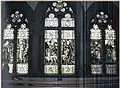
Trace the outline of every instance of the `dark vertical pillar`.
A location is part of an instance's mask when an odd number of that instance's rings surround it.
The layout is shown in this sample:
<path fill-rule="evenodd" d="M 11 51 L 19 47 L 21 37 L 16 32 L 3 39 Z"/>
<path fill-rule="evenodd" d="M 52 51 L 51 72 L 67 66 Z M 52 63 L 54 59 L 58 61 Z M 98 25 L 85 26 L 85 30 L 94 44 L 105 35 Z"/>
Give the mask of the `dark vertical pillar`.
<path fill-rule="evenodd" d="M 77 10 L 76 8 L 76 62 L 77 66 L 76 73 L 77 71 L 77 76 L 82 77 L 83 75 L 83 58 L 84 60 L 83 55 L 84 51 L 83 42 L 84 44 L 83 37 L 83 24 L 84 20 L 83 22 L 84 18 L 84 11 L 83 7 L 81 3 L 77 3 L 76 6 Z"/>

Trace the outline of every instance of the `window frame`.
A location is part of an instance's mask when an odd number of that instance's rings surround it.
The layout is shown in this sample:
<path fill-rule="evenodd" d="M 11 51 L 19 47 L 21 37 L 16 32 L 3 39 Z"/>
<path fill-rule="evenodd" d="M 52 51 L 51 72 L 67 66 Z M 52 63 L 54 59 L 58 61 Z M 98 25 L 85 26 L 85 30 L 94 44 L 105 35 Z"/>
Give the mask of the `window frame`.
<path fill-rule="evenodd" d="M 88 31 L 86 33 L 88 36 L 85 37 L 86 41 L 86 46 L 87 44 L 86 49 L 86 57 L 87 55 L 86 59 L 85 64 L 86 62 L 85 75 L 87 77 L 107 77 L 118 76 L 119 70 L 119 48 L 118 50 L 119 44 L 119 27 L 118 23 L 119 23 L 117 18 L 119 17 L 118 12 L 115 12 L 119 10 L 118 9 L 114 4 L 113 2 L 107 3 L 108 2 L 103 3 L 101 2 L 99 3 L 94 3 L 90 6 L 86 12 L 87 14 L 86 13 L 87 18 L 86 18 L 87 20 L 85 21 L 86 29 L 84 30 Z M 117 31 L 116 32 L 115 36 L 116 34 L 115 48 L 117 60 L 116 63 L 117 71 L 116 69 L 117 73 L 118 74 L 100 74 L 102 75 L 98 74 L 91 74 L 91 69 L 90 65 L 91 67 L 90 58 L 89 59 L 91 50 L 90 46 L 91 48 L 90 43 L 91 39 L 90 38 L 90 33 L 91 35 L 90 30 L 92 28 L 91 21 L 95 16 L 96 18 L 96 13 L 101 12 L 99 11 L 104 11 L 109 16 L 109 20 L 112 20 L 113 22 L 112 26 L 113 30 Z M 117 16 L 113 15 L 116 13 Z M 104 71 L 105 73 L 105 69 L 103 69 Z M 104 6 L 104 10 L 103 8 Z"/>

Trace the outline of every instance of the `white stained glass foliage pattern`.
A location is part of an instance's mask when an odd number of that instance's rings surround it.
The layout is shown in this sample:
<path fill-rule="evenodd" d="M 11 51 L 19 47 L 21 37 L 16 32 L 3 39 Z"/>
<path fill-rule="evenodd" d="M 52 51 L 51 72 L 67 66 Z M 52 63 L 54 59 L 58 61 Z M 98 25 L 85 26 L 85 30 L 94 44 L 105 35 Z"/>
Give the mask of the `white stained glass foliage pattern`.
<path fill-rule="evenodd" d="M 44 65 L 45 63 L 44 68 L 44 70 L 46 74 L 57 74 L 58 72 L 58 61 L 57 63 L 58 59 L 58 31 L 56 30 L 45 30 L 45 50 L 44 54 L 45 56 L 45 60 Z"/>
<path fill-rule="evenodd" d="M 25 74 L 29 73 L 28 72 L 28 63 L 23 63 L 25 64 L 17 64 L 17 73 L 22 74 L 24 73 Z"/>
<path fill-rule="evenodd" d="M 48 39 L 55 39 L 53 38 L 57 39 L 58 37 L 58 31 L 56 30 L 46 30 L 45 33 L 45 38 Z"/>
<path fill-rule="evenodd" d="M 13 39 L 14 37 L 14 33 L 13 35 L 14 30 L 15 29 L 13 29 L 11 24 L 7 24 L 6 30 L 5 28 L 4 30 L 3 39 Z"/>
<path fill-rule="evenodd" d="M 93 39 L 101 39 L 102 38 L 101 34 L 101 30 L 99 28 L 97 24 L 94 24 L 92 29 L 90 29 L 91 33 L 90 38 Z"/>
<path fill-rule="evenodd" d="M 62 33 L 61 36 L 61 53 L 62 61 L 61 59 L 62 64 L 61 68 L 62 72 L 62 74 L 74 74 L 75 72 L 75 41 L 74 37 L 75 39 L 74 32 L 73 30 L 64 30 L 60 32 Z"/>
<path fill-rule="evenodd" d="M 68 13 L 64 15 L 66 16 L 65 17 L 61 19 L 61 27 L 75 27 L 75 22 L 74 17 L 73 19 L 69 13 Z"/>
<path fill-rule="evenodd" d="M 27 27 L 26 29 L 26 24 L 21 24 L 21 28 L 18 29 L 17 45 L 17 73 L 20 74 L 27 74 L 28 72 L 28 46 L 29 48 L 28 43 L 29 33 L 29 29 Z"/>
<path fill-rule="evenodd" d="M 63 30 L 65 31 L 61 31 L 61 38 L 64 39 L 74 39 L 75 38 L 74 31 L 72 30 Z"/>
<path fill-rule="evenodd" d="M 91 73 L 94 74 L 102 74 L 102 65 L 91 65 Z"/>
<path fill-rule="evenodd" d="M 57 19 L 53 13 L 51 13 L 50 12 L 49 17 L 45 18 L 45 27 L 58 27 L 58 17 Z"/>
<path fill-rule="evenodd" d="M 108 39 L 115 39 L 115 30 L 112 29 L 112 25 L 108 25 L 108 27 L 105 31 L 105 38 Z"/>
<path fill-rule="evenodd" d="M 2 54 L 3 60 L 3 64 L 8 64 L 9 70 L 8 68 L 10 74 L 11 72 L 12 74 L 13 68 L 13 49 L 14 49 L 13 45 L 14 33 L 13 34 L 14 30 L 15 29 L 13 29 L 11 24 L 7 24 L 7 26 L 5 30 L 4 28 L 3 35 L 3 45 Z"/>

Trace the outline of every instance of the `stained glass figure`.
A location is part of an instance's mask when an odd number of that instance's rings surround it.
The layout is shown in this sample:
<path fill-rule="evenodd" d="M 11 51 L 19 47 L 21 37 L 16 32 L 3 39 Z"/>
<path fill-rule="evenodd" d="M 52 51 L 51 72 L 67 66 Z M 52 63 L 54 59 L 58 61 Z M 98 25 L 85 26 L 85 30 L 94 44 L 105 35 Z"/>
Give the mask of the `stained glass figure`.
<path fill-rule="evenodd" d="M 71 7 L 69 7 L 67 3 L 60 0 L 57 1 L 52 3 L 52 6 L 48 7 L 48 8 L 46 12 L 48 16 L 49 17 L 45 18 L 45 27 L 57 27 L 50 30 L 51 29 L 45 30 L 45 47 L 44 54 L 45 58 L 44 69 L 44 73 L 47 74 L 56 74 L 61 70 L 63 74 L 71 74 L 75 73 L 75 44 L 74 31 L 72 30 L 66 30 L 62 31 L 58 28 L 63 27 L 75 27 L 75 19 L 73 17 L 73 11 Z M 60 61 L 61 59 L 61 63 L 62 64 L 58 63 L 58 57 Z M 63 15 L 64 13 L 64 17 L 60 18 L 62 17 L 59 15 Z M 60 59 L 58 53 L 61 53 Z M 57 44 L 59 43 L 57 42 L 61 42 L 61 44 Z M 61 69 L 57 69 L 59 68 L 60 65 Z M 57 45 L 61 45 L 59 46 Z M 59 49 L 57 48 L 59 47 Z M 59 23 L 60 22 L 62 23 Z"/>
<path fill-rule="evenodd" d="M 112 29 L 112 25 L 108 25 L 107 29 L 105 31 L 105 60 L 107 64 L 106 65 L 106 73 L 109 74 L 116 74 L 117 73 L 116 69 L 117 71 L 116 62 L 117 58 L 116 57 L 115 44 L 115 38 L 116 40 L 115 35 L 115 30 Z"/>
<path fill-rule="evenodd" d="M 61 70 L 62 70 L 62 74 L 73 74 L 75 71 L 75 40 L 74 31 L 72 30 L 62 30 L 61 33 L 61 55 L 62 61 L 61 59 L 62 63 Z"/>
<path fill-rule="evenodd" d="M 13 69 L 13 49 L 14 49 L 13 45 L 14 33 L 13 35 L 14 30 L 15 29 L 13 29 L 11 24 L 7 24 L 7 26 L 5 30 L 4 28 L 3 37 L 3 50 L 2 48 L 3 52 L 2 50 L 3 54 L 3 64 L 8 64 L 9 68 L 9 73 L 12 73 Z"/>
<path fill-rule="evenodd" d="M 94 64 L 100 64 L 102 59 L 101 58 L 101 50 L 102 52 L 101 47 L 102 49 L 101 44 L 101 40 L 91 40 L 91 63 Z"/>
<path fill-rule="evenodd" d="M 58 72 L 58 31 L 56 30 L 45 30 L 45 51 L 44 52 L 45 58 L 44 65 L 45 63 L 44 67 L 44 70 L 46 74 L 57 74 Z"/>
<path fill-rule="evenodd" d="M 45 19 L 45 27 L 58 27 L 58 17 L 57 19 L 53 13 L 50 13 L 48 18 Z"/>
<path fill-rule="evenodd" d="M 101 53 L 102 49 L 101 51 L 102 45 L 101 47 L 102 43 L 101 39 L 102 39 L 101 31 L 96 23 L 95 25 L 94 23 L 93 28 L 90 29 L 91 33 L 90 37 L 91 41 L 90 45 L 91 43 L 91 68 L 92 74 L 101 74 L 102 72 L 102 64 L 101 66 L 102 62 L 101 64 L 102 60 L 101 57 Z"/>
<path fill-rule="evenodd" d="M 66 16 L 65 17 L 61 19 L 61 27 L 75 27 L 75 23 L 74 18 L 73 19 L 69 13 L 68 13 L 64 15 Z"/>
<path fill-rule="evenodd" d="M 28 73 L 28 42 L 29 34 L 29 30 L 30 29 L 26 28 L 26 24 L 21 24 L 21 28 L 18 29 L 17 45 L 17 73 L 21 74 L 25 74 Z"/>
<path fill-rule="evenodd" d="M 116 62 L 117 57 L 116 59 L 116 53 L 115 49 L 114 40 L 105 40 L 105 59 L 107 63 L 112 63 Z"/>
<path fill-rule="evenodd" d="M 105 52 L 106 50 L 105 56 L 106 62 L 113 63 L 116 61 L 116 57 L 115 44 L 114 45 L 115 41 L 115 30 L 112 29 L 112 25 L 108 25 L 108 27 L 105 31 Z"/>

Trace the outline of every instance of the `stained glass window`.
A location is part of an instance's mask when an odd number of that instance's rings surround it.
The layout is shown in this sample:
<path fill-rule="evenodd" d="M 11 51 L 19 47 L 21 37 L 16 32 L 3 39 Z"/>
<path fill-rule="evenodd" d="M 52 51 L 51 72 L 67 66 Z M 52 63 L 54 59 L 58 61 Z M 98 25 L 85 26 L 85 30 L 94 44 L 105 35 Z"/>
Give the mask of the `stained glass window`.
<path fill-rule="evenodd" d="M 98 12 L 95 19 L 91 19 L 93 20 L 91 21 L 93 25 L 93 26 L 90 30 L 90 39 L 91 43 L 90 41 L 91 51 L 91 73 L 93 74 L 116 74 L 117 72 L 117 66 L 116 59 L 117 61 L 115 45 L 116 36 L 116 32 L 112 27 L 112 25 L 108 24 L 108 17 L 109 19 L 108 15 L 107 15 L 102 11 L 100 12 Z M 107 72 L 103 73 L 103 67 L 104 69 L 105 67 L 104 71 L 106 71 Z"/>
<path fill-rule="evenodd" d="M 28 73 L 28 44 L 29 32 L 28 34 L 29 30 L 30 29 L 26 28 L 26 24 L 21 24 L 21 28 L 18 29 L 17 45 L 17 73 L 21 74 Z"/>
<path fill-rule="evenodd" d="M 115 34 L 115 30 L 112 29 L 112 25 L 108 25 L 107 29 L 105 31 L 105 55 L 106 69 L 106 73 L 109 74 L 116 74 L 117 73 L 116 70 L 117 70 L 116 67 L 116 60 L 117 60 L 116 56 L 115 43 L 115 38 L 116 40 Z"/>
<path fill-rule="evenodd" d="M 58 31 L 56 30 L 45 30 L 45 63 L 44 70 L 45 68 L 45 73 L 51 74 L 55 74 L 58 73 Z"/>
<path fill-rule="evenodd" d="M 13 53 L 14 47 L 13 47 L 14 33 L 13 35 L 14 30 L 15 29 L 13 29 L 11 24 L 7 24 L 6 29 L 5 27 L 3 34 L 4 32 L 3 37 L 3 50 L 2 48 L 3 52 L 2 50 L 3 54 L 3 64 L 8 64 L 9 68 L 9 73 L 12 73 L 13 69 Z"/>
<path fill-rule="evenodd" d="M 101 48 L 102 40 L 101 42 L 102 36 L 101 35 L 101 31 L 98 26 L 97 24 L 94 24 L 92 29 L 90 30 L 91 32 L 91 37 L 90 35 L 91 41 L 91 66 L 92 74 L 101 74 L 102 72 L 102 67 L 101 60 L 102 62 L 101 54 L 101 50 L 102 46 Z"/>
<path fill-rule="evenodd" d="M 16 11 L 10 15 L 10 19 L 5 20 L 8 22 L 11 22 L 11 24 L 7 24 L 6 29 L 3 30 L 3 42 L 4 40 L 3 45 L 3 63 L 4 63 L 8 64 L 9 68 L 9 73 L 13 73 L 15 70 L 16 72 L 14 73 L 20 74 L 27 74 L 28 72 L 28 49 L 29 45 L 28 47 L 29 43 L 28 45 L 29 33 L 29 29 L 27 27 L 28 20 L 24 16 L 20 11 Z M 12 66 L 16 66 L 15 68 Z M 15 43 L 15 40 L 17 42 Z M 17 44 L 18 45 L 14 45 L 16 44 Z"/>
<path fill-rule="evenodd" d="M 44 26 L 48 28 L 45 31 L 45 35 L 44 35 L 45 40 L 44 45 L 45 46 L 44 53 L 44 73 L 47 74 L 74 74 L 75 72 L 75 38 L 74 29 L 72 30 L 73 29 L 69 30 L 68 28 L 72 27 L 74 28 L 75 26 L 75 20 L 73 16 L 73 11 L 71 7 L 70 8 L 66 2 L 58 1 L 52 3 L 52 6 L 48 7 L 47 12 L 46 10 L 47 17 L 45 18 L 45 22 Z M 68 29 L 60 29 L 62 28 L 66 28 Z M 60 16 L 61 13 L 61 18 Z M 66 14 L 63 14 L 64 13 Z"/>
<path fill-rule="evenodd" d="M 71 74 L 75 72 L 75 42 L 74 37 L 75 39 L 74 35 L 74 31 L 72 30 L 62 30 L 61 33 L 61 57 L 62 61 L 61 59 L 62 63 L 61 69 L 63 74 Z"/>

